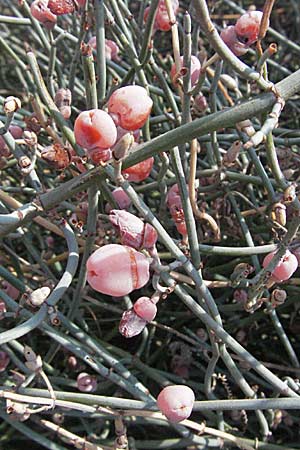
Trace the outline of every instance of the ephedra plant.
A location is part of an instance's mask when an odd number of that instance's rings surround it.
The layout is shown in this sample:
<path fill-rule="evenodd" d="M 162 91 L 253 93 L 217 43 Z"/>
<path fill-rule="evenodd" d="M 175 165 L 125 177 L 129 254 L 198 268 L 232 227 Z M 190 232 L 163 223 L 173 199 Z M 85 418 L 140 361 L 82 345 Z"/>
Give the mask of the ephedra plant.
<path fill-rule="evenodd" d="M 18 449 L 28 443 L 32 449 L 56 449 L 83 448 L 91 450 L 179 448 L 185 449 L 228 448 L 287 450 L 298 448 L 299 398 L 299 237 L 299 98 L 299 9 L 296 2 L 258 0 L 254 6 L 247 1 L 97 0 L 2 0 L 0 6 L 0 167 L 0 260 L 0 313 L 1 445 L 7 450 Z"/>

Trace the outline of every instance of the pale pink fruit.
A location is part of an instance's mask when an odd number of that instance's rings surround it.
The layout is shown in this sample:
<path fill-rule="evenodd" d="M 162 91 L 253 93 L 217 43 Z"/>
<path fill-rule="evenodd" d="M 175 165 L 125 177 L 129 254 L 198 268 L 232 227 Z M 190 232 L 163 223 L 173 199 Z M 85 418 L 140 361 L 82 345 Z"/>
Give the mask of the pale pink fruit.
<path fill-rule="evenodd" d="M 131 204 L 131 200 L 125 191 L 120 187 L 115 189 L 112 192 L 112 194 L 118 205 L 120 209 L 128 209 Z M 110 209 L 108 212 L 109 212 L 112 210 Z"/>
<path fill-rule="evenodd" d="M 170 21 L 165 2 L 165 0 L 160 0 L 158 6 L 154 24 L 154 30 L 167 31 L 171 30 L 172 24 Z M 179 4 L 178 0 L 172 0 L 171 2 L 173 10 L 175 15 L 177 14 L 179 8 Z M 149 12 L 150 6 L 145 9 L 144 17 L 144 21 L 146 21 L 149 14 Z"/>
<path fill-rule="evenodd" d="M 118 61 L 119 57 L 118 56 L 119 52 L 119 48 L 117 44 L 113 41 L 108 39 L 105 39 L 105 54 L 107 59 L 109 60 Z M 92 47 L 93 51 L 97 49 L 96 36 L 94 36 L 89 40 L 88 44 Z"/>
<path fill-rule="evenodd" d="M 98 249 L 88 258 L 87 265 L 87 281 L 93 289 L 104 294 L 117 297 L 126 295 L 136 289 L 139 289 L 147 283 L 149 279 L 149 261 L 145 255 L 130 247 L 116 244 L 109 244 Z"/>
<path fill-rule="evenodd" d="M 32 16 L 40 22 L 48 29 L 52 29 L 56 23 L 57 19 L 56 15 L 52 13 L 50 9 L 48 7 L 48 0 L 34 0 L 30 8 Z"/>
<path fill-rule="evenodd" d="M 115 124 L 109 114 L 102 110 L 98 109 L 93 109 L 81 112 L 75 121 L 74 130 L 75 137 L 77 144 L 88 150 L 91 150 L 95 148 L 108 149 L 116 143 L 117 133 Z"/>
<path fill-rule="evenodd" d="M 97 381 L 95 377 L 83 372 L 79 374 L 77 378 L 77 388 L 82 392 L 94 392 L 97 388 Z"/>
<path fill-rule="evenodd" d="M 143 296 L 145 297 L 140 297 L 134 304 L 133 308 L 136 314 L 141 318 L 148 322 L 151 322 L 155 317 L 157 313 L 157 308 L 155 304 L 153 303 L 149 297 Z"/>
<path fill-rule="evenodd" d="M 221 31 L 220 37 L 221 37 L 224 42 L 229 48 L 235 56 L 241 56 L 248 52 L 248 46 L 240 41 L 236 33 L 235 28 L 234 26 L 228 26 L 228 27 Z"/>
<path fill-rule="evenodd" d="M 242 15 L 237 21 L 234 28 L 239 40 L 249 46 L 256 42 L 258 38 L 259 31 L 262 18 L 263 14 L 261 11 L 249 11 Z"/>
<path fill-rule="evenodd" d="M 200 74 L 201 67 L 201 64 L 199 60 L 196 56 L 192 55 L 191 56 L 191 83 L 193 87 L 197 82 Z M 174 63 L 171 68 L 170 74 L 172 82 L 176 84 L 175 75 L 176 77 L 176 67 L 175 63 Z M 183 58 L 181 55 L 180 60 L 181 63 L 180 68 L 182 68 L 183 64 Z"/>
<path fill-rule="evenodd" d="M 120 126 L 125 129 L 132 131 L 136 130 L 144 125 L 150 114 L 153 103 L 151 99 L 148 95 L 146 89 L 140 86 L 135 85 L 131 85 L 120 88 L 113 92 L 113 93 L 109 99 L 108 106 L 109 113 L 111 113 L 116 121 L 116 125 Z"/>
<path fill-rule="evenodd" d="M 111 222 L 118 230 L 120 234 L 122 244 L 127 245 L 136 249 L 147 249 L 152 248 L 155 244 L 157 240 L 157 233 L 155 229 L 148 223 L 144 223 L 141 219 L 130 213 L 124 210 L 112 210 L 110 213 L 109 218 Z"/>
<path fill-rule="evenodd" d="M 174 385 L 165 387 L 160 393 L 157 398 L 157 405 L 161 412 L 172 422 L 179 422 L 188 418 L 192 411 L 195 398 L 194 392 L 188 386 L 182 385 Z"/>
<path fill-rule="evenodd" d="M 86 4 L 86 1 L 88 0 L 77 0 L 77 1 L 79 8 L 84 8 Z"/>
<path fill-rule="evenodd" d="M 279 262 L 275 268 L 272 272 L 272 276 L 275 282 L 280 282 L 284 281 L 290 278 L 297 269 L 298 265 L 298 261 L 295 255 L 288 250 L 287 249 L 285 255 L 281 258 Z M 265 256 L 263 263 L 263 267 L 266 268 L 273 258 L 277 251 L 274 251 Z"/>
<path fill-rule="evenodd" d="M 126 134 L 128 133 L 128 130 L 125 129 L 120 126 L 117 126 L 117 141 L 116 143 Z M 132 134 L 134 138 L 135 142 L 134 142 L 132 147 L 137 146 L 136 141 L 137 143 L 140 137 L 140 129 L 139 129 L 132 131 Z"/>
<path fill-rule="evenodd" d="M 131 182 L 140 182 L 145 180 L 150 175 L 154 162 L 154 158 L 150 157 L 128 168 L 122 170 L 122 174 L 125 175 L 126 179 Z"/>
<path fill-rule="evenodd" d="M 132 308 L 123 313 L 122 316 L 119 326 L 119 331 L 124 337 L 129 338 L 133 337 L 139 334 L 143 331 L 147 324 L 147 321 L 143 319 L 135 313 L 134 309 Z"/>

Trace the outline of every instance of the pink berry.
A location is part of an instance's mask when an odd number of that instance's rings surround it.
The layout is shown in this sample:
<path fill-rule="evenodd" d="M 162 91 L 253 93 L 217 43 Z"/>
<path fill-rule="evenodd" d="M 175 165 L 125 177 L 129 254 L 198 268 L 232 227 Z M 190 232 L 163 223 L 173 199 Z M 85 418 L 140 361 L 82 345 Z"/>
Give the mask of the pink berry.
<path fill-rule="evenodd" d="M 117 125 L 119 125 L 124 129 L 132 131 L 136 130 L 144 125 L 150 114 L 153 102 L 147 93 L 146 89 L 140 86 L 135 85 L 131 85 L 120 88 L 113 92 L 109 100 L 108 105 L 109 114 L 111 113 L 117 121 Z"/>
<path fill-rule="evenodd" d="M 108 244 L 95 251 L 89 258 L 87 262 L 87 280 L 91 287 L 97 291 L 110 296 L 123 296 L 128 294 L 134 290 L 142 287 L 149 281 L 149 261 L 145 255 L 130 247 L 116 244 Z"/>
<path fill-rule="evenodd" d="M 155 317 L 157 313 L 157 308 L 155 304 L 153 303 L 149 297 L 143 296 L 145 297 L 140 297 L 134 304 L 133 308 L 136 314 L 141 318 L 148 322 L 151 322 Z"/>
<path fill-rule="evenodd" d="M 115 189 L 112 191 L 112 195 L 116 201 L 119 207 L 119 209 L 123 209 L 125 210 L 129 208 L 131 204 L 131 200 L 125 191 L 120 187 Z M 111 208 L 110 210 L 107 212 L 110 212 Z"/>
<path fill-rule="evenodd" d="M 77 0 L 78 6 L 80 8 L 84 8 L 86 4 L 86 0 Z"/>
<path fill-rule="evenodd" d="M 155 229 L 148 223 L 144 223 L 141 219 L 130 213 L 124 210 L 112 210 L 110 213 L 109 218 L 112 224 L 117 228 L 119 232 L 121 237 L 121 241 L 123 245 L 128 245 L 136 249 L 143 249 L 152 248 L 155 244 L 157 240 L 157 233 Z"/>
<path fill-rule="evenodd" d="M 115 124 L 109 114 L 102 110 L 98 109 L 93 109 L 81 112 L 75 121 L 74 130 L 75 137 L 77 144 L 88 150 L 96 148 L 107 149 L 114 145 L 117 137 L 117 132 Z"/>
<path fill-rule="evenodd" d="M 47 29 L 52 29 L 56 23 L 57 19 L 56 15 L 52 13 L 50 9 L 48 7 L 48 0 L 34 0 L 30 8 L 32 16 L 36 19 L 43 24 L 44 24 Z"/>
<path fill-rule="evenodd" d="M 154 162 L 154 158 L 150 157 L 145 160 L 130 167 L 122 170 L 122 174 L 125 175 L 125 176 L 128 181 L 135 182 L 140 182 L 145 180 L 149 176 L 153 166 Z"/>
<path fill-rule="evenodd" d="M 197 82 L 199 77 L 201 66 L 199 59 L 196 56 L 192 55 L 191 56 L 191 83 L 193 87 Z M 172 82 L 176 84 L 176 80 L 174 79 L 176 75 L 176 67 L 175 63 L 174 63 L 171 68 L 170 74 Z M 183 58 L 181 55 L 180 59 L 181 63 L 180 67 L 182 68 L 183 64 Z"/>
<path fill-rule="evenodd" d="M 234 28 L 239 40 L 249 46 L 256 42 L 258 38 L 259 31 L 262 18 L 263 14 L 261 11 L 249 11 L 241 16 L 237 21 Z"/>
<path fill-rule="evenodd" d="M 119 331 L 124 337 L 129 338 L 133 337 L 139 334 L 143 331 L 147 324 L 147 321 L 143 319 L 139 316 L 136 313 L 133 308 L 131 308 L 123 313 L 119 326 Z"/>
<path fill-rule="evenodd" d="M 48 7 L 51 11 L 51 12 L 57 16 L 60 15 L 66 14 L 73 13 L 75 9 L 74 2 L 73 0 L 48 0 Z"/>
<path fill-rule="evenodd" d="M 297 269 L 298 265 L 298 261 L 295 255 L 294 256 L 288 249 L 283 257 L 282 257 L 272 273 L 272 277 L 273 277 L 275 282 L 281 282 L 286 280 L 290 278 Z M 277 251 L 274 251 L 265 256 L 263 263 L 264 269 L 270 263 Z"/>
<path fill-rule="evenodd" d="M 94 392 L 97 388 L 97 381 L 95 377 L 83 372 L 79 374 L 77 378 L 77 388 L 82 392 Z"/>
<path fill-rule="evenodd" d="M 188 386 L 182 385 L 174 385 L 165 387 L 160 393 L 157 398 L 157 405 L 161 412 L 172 422 L 179 422 L 188 418 L 192 411 L 195 398 L 194 392 Z"/>
<path fill-rule="evenodd" d="M 106 59 L 116 61 L 120 58 L 118 56 L 119 52 L 119 48 L 117 44 L 113 41 L 108 39 L 105 39 L 105 49 Z M 96 36 L 94 36 L 89 40 L 88 44 L 93 48 L 91 49 L 96 50 L 97 46 L 96 40 Z"/>
<path fill-rule="evenodd" d="M 229 48 L 235 56 L 241 56 L 248 52 L 248 46 L 244 43 L 240 42 L 236 33 L 235 28 L 234 26 L 228 26 L 228 27 L 221 31 L 220 37 L 221 37 L 224 42 Z"/>
<path fill-rule="evenodd" d="M 157 29 L 161 31 L 168 31 L 172 28 L 172 23 L 170 21 L 165 2 L 164 0 L 160 0 L 158 5 L 157 12 L 155 18 L 154 29 L 157 30 Z M 171 4 L 175 15 L 177 14 L 179 8 L 179 4 L 178 0 L 172 0 Z M 144 21 L 146 21 L 149 14 L 149 12 L 150 6 L 145 9 L 144 17 Z"/>

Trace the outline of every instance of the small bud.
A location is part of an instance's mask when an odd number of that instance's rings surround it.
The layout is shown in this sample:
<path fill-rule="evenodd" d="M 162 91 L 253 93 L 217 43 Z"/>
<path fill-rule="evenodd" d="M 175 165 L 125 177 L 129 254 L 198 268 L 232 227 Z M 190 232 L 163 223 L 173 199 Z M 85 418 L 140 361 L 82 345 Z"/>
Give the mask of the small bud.
<path fill-rule="evenodd" d="M 254 270 L 253 266 L 247 263 L 240 263 L 235 267 L 233 272 L 230 278 L 233 287 L 236 287 L 243 279 L 248 277 Z"/>
<path fill-rule="evenodd" d="M 11 114 L 15 112 L 19 109 L 21 108 L 21 102 L 19 98 L 12 96 L 8 96 L 4 101 L 4 111 L 6 115 L 7 115 Z"/>
<path fill-rule="evenodd" d="M 42 360 L 40 355 L 36 355 L 32 348 L 28 346 L 24 346 L 24 356 L 26 360 L 25 364 L 27 368 L 33 372 L 38 372 L 42 367 Z"/>
<path fill-rule="evenodd" d="M 272 291 L 270 299 L 271 303 L 274 308 L 283 304 L 285 301 L 287 297 L 287 294 L 285 290 L 281 289 L 276 289 Z"/>
<path fill-rule="evenodd" d="M 97 388 L 97 378 L 86 373 L 83 372 L 78 375 L 77 380 L 77 388 L 82 392 L 94 392 Z"/>
<path fill-rule="evenodd" d="M 242 142 L 237 140 L 238 141 L 235 141 L 227 151 L 223 158 L 223 163 L 225 166 L 233 164 L 236 160 L 239 154 L 242 147 Z"/>
<path fill-rule="evenodd" d="M 113 151 L 113 156 L 115 160 L 119 161 L 125 158 L 127 155 L 131 147 L 134 142 L 134 138 L 132 134 L 130 133 L 126 133 L 115 145 Z"/>
<path fill-rule="evenodd" d="M 282 226 L 284 227 L 286 224 L 286 207 L 284 204 L 280 203 L 275 203 L 272 207 L 271 213 L 271 217 L 272 221 L 276 222 Z"/>
<path fill-rule="evenodd" d="M 27 169 L 31 165 L 31 161 L 29 157 L 25 155 L 23 156 L 21 156 L 18 161 L 19 167 L 20 165 L 21 170 Z"/>
<path fill-rule="evenodd" d="M 36 133 L 30 130 L 25 130 L 23 134 L 23 137 L 25 142 L 29 147 L 33 147 L 33 146 L 37 145 L 38 140 L 37 137 Z"/>
<path fill-rule="evenodd" d="M 285 202 L 289 203 L 293 202 L 296 198 L 296 184 L 292 184 L 289 186 L 284 190 L 283 199 Z"/>
<path fill-rule="evenodd" d="M 54 100 L 56 105 L 65 119 L 69 119 L 71 115 L 71 108 L 70 108 L 72 101 L 72 95 L 70 90 L 69 89 L 61 88 L 56 92 Z"/>
<path fill-rule="evenodd" d="M 25 302 L 34 307 L 38 307 L 41 306 L 49 295 L 51 291 L 49 287 L 44 286 L 44 287 L 39 288 L 30 293 L 27 299 L 27 301 Z"/>
<path fill-rule="evenodd" d="M 243 132 L 248 136 L 250 137 L 254 135 L 255 134 L 255 130 L 250 120 L 246 119 L 248 120 L 245 120 L 236 124 L 236 127 L 238 131 Z"/>

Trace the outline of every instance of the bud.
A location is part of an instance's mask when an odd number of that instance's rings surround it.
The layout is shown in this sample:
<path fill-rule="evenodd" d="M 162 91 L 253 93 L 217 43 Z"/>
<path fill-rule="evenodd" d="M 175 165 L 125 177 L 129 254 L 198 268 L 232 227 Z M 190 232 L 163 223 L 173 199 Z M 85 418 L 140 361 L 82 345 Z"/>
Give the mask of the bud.
<path fill-rule="evenodd" d="M 16 402 L 14 402 L 8 398 L 6 401 L 6 411 L 7 413 L 10 417 L 10 419 L 20 421 L 22 422 L 26 420 L 30 417 L 30 413 L 27 412 L 28 408 L 28 404 Z"/>
<path fill-rule="evenodd" d="M 92 376 L 86 373 L 83 372 L 78 375 L 77 380 L 77 388 L 82 392 L 94 392 L 97 388 L 97 380 L 95 376 Z"/>
<path fill-rule="evenodd" d="M 238 89 L 238 85 L 235 79 L 227 74 L 222 74 L 220 77 L 220 81 L 229 89 L 235 91 L 239 90 Z"/>
<path fill-rule="evenodd" d="M 113 155 L 114 159 L 118 161 L 124 159 L 127 155 L 131 147 L 134 142 L 134 138 L 132 134 L 130 133 L 126 133 L 115 145 L 113 151 Z"/>
<path fill-rule="evenodd" d="M 11 114 L 15 112 L 19 109 L 21 108 L 21 102 L 19 98 L 12 96 L 8 96 L 4 101 L 4 111 L 6 115 L 7 115 Z"/>
<path fill-rule="evenodd" d="M 36 133 L 30 130 L 25 130 L 23 134 L 23 137 L 25 142 L 29 147 L 33 147 L 33 146 L 37 145 L 38 141 Z"/>
<path fill-rule="evenodd" d="M 284 190 L 283 199 L 285 202 L 289 203 L 293 202 L 296 198 L 296 189 L 297 185 L 293 183 Z"/>
<path fill-rule="evenodd" d="M 34 307 L 40 307 L 44 302 L 49 295 L 51 291 L 49 287 L 45 286 L 35 290 L 30 293 L 26 301 L 26 303 Z"/>
<path fill-rule="evenodd" d="M 272 207 L 271 213 L 271 217 L 272 221 L 279 223 L 280 225 L 284 227 L 286 224 L 286 207 L 284 204 L 280 203 L 275 203 Z"/>
<path fill-rule="evenodd" d="M 26 360 L 25 364 L 27 368 L 33 372 L 38 372 L 42 367 L 42 360 L 40 356 L 41 355 L 36 355 L 34 351 L 33 351 L 31 347 L 25 345 L 24 348 L 24 355 Z"/>
<path fill-rule="evenodd" d="M 233 272 L 230 278 L 231 280 L 232 287 L 236 287 L 243 279 L 248 277 L 254 270 L 253 266 L 247 263 L 240 263 L 235 267 Z"/>
<path fill-rule="evenodd" d="M 144 222 L 139 218 L 128 212 L 124 210 L 112 210 L 109 215 L 109 218 L 112 224 L 116 227 L 119 232 L 121 237 L 121 241 L 123 245 L 128 245 L 136 249 L 140 249 L 143 248 L 147 249 L 152 248 L 155 244 L 157 240 L 157 233 L 155 229 L 149 224 Z"/>
<path fill-rule="evenodd" d="M 233 164 L 236 160 L 239 154 L 242 147 L 242 145 L 241 141 L 237 141 L 239 140 L 235 141 L 227 151 L 223 158 L 223 164 L 226 165 L 224 166 Z"/>
<path fill-rule="evenodd" d="M 236 124 L 236 127 L 238 131 L 243 132 L 248 136 L 250 137 L 254 135 L 255 134 L 255 130 L 253 126 L 251 121 L 247 119 L 248 120 L 245 120 Z"/>
<path fill-rule="evenodd" d="M 54 100 L 56 105 L 61 113 L 65 119 L 69 119 L 71 115 L 71 108 L 70 108 L 72 100 L 72 95 L 70 90 L 69 89 L 61 88 L 56 92 Z"/>
<path fill-rule="evenodd" d="M 271 294 L 270 301 L 272 305 L 274 308 L 283 304 L 285 301 L 287 297 L 287 294 L 285 290 L 281 289 L 274 289 Z"/>

